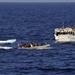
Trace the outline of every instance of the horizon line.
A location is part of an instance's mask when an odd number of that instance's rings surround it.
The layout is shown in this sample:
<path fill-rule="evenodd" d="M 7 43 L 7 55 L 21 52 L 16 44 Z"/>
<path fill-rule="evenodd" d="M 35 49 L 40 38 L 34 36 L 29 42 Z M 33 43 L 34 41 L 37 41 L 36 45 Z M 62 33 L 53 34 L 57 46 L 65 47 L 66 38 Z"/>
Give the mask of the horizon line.
<path fill-rule="evenodd" d="M 71 2 L 71 3 L 75 2 L 75 1 L 68 1 L 69 2 L 65 1 L 66 2 L 63 1 L 58 1 L 60 2 L 52 1 L 54 2 L 50 1 L 52 2 L 48 1 L 50 2 L 43 1 L 45 2 L 41 1 L 42 2 L 39 1 L 35 2 L 31 1 L 29 2 L 25 1 L 27 2 L 23 1 L 0 1 L 3 3 L 7 3 L 8 2 L 13 3 L 11 2 L 16 3 L 23 3 L 21 2 L 26 3 L 70 3 Z"/>

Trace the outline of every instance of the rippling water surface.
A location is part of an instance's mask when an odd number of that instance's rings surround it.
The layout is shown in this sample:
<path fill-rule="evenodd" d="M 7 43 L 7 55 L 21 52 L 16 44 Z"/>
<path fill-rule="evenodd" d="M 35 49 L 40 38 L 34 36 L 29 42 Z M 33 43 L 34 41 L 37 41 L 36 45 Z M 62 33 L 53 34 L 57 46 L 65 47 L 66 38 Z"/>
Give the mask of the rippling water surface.
<path fill-rule="evenodd" d="M 12 47 L 12 49 L 0 49 L 0 75 L 75 75 L 75 43 L 55 43 L 55 40 L 51 38 L 54 38 L 54 29 L 57 27 L 62 27 L 62 22 L 64 19 L 65 25 L 65 27 L 68 26 L 70 27 L 74 25 L 75 23 L 75 3 L 0 3 L 0 39 L 1 41 L 4 40 L 16 39 L 16 42 L 12 43 L 6 43 L 0 44 L 0 47 Z M 19 43 L 31 42 L 34 41 L 38 43 L 43 43 L 45 42 L 51 45 L 51 48 L 47 49 L 19 49 L 17 45 Z"/>

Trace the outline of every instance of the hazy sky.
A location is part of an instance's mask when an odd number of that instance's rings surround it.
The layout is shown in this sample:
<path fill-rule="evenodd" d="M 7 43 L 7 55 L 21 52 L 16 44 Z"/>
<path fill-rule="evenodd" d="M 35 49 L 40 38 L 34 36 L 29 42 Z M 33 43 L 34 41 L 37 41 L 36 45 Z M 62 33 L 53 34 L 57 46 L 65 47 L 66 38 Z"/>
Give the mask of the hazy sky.
<path fill-rule="evenodd" d="M 0 0 L 0 2 L 75 2 L 75 0 Z"/>

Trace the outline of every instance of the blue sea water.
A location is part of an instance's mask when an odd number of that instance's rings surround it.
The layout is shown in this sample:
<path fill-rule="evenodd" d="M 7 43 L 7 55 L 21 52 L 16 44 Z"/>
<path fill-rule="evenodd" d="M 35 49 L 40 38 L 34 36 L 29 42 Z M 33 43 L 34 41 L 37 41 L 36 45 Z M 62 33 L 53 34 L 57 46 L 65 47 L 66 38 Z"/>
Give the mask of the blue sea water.
<path fill-rule="evenodd" d="M 13 47 L 13 49 L 0 49 L 0 75 L 75 75 L 75 43 L 55 43 L 55 40 L 51 38 L 54 38 L 54 29 L 58 27 L 62 27 L 62 22 L 63 20 L 65 24 L 65 27 L 69 27 L 74 26 L 75 22 L 75 3 L 0 3 L 0 40 L 16 39 L 17 40 L 15 43 L 9 44 L 0 44 L 0 46 L 6 46 Z M 45 42 L 51 45 L 52 48 L 46 49 L 19 49 L 17 45 L 19 43 L 31 42 L 34 41 L 38 43 L 43 43 Z"/>

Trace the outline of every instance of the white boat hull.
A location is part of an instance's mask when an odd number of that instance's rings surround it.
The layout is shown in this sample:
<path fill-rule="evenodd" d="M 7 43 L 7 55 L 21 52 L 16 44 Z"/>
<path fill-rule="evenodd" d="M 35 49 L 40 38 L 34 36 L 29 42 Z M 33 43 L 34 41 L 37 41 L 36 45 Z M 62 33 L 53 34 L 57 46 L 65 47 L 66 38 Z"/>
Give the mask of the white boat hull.
<path fill-rule="evenodd" d="M 47 44 L 47 45 L 40 46 L 30 47 L 20 48 L 23 49 L 46 49 L 51 46 L 49 45 L 51 44 Z"/>
<path fill-rule="evenodd" d="M 55 33 L 54 37 L 55 35 L 55 40 L 58 42 L 75 42 L 75 27 L 64 27 L 66 28 L 63 27 L 61 28 L 57 28 L 55 29 Z"/>
<path fill-rule="evenodd" d="M 55 40 L 58 42 L 75 42 L 75 35 L 71 35 L 67 34 L 68 35 L 57 35 L 59 36 L 53 35 L 55 36 Z"/>

